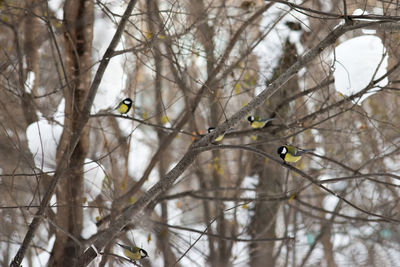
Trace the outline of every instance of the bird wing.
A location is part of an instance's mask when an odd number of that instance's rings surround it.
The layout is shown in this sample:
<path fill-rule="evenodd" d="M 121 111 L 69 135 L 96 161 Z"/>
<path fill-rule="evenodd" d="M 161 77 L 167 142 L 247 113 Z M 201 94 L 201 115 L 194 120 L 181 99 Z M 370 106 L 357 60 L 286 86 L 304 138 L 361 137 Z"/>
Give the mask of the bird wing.
<path fill-rule="evenodd" d="M 294 156 L 299 156 L 298 153 L 298 149 L 294 146 L 290 145 L 286 145 L 287 150 L 288 148 L 288 153 Z"/>
<path fill-rule="evenodd" d="M 135 246 L 129 246 L 118 243 L 117 243 L 119 246 L 123 248 L 123 252 L 125 256 L 133 260 L 137 260 L 141 258 L 141 255 L 138 248 Z"/>
<path fill-rule="evenodd" d="M 136 252 L 132 252 L 131 250 L 126 249 L 125 248 L 123 252 L 125 256 L 133 260 L 137 260 L 141 259 L 141 255 L 138 250 Z"/>
<path fill-rule="evenodd" d="M 290 153 L 294 156 L 300 156 L 306 153 L 311 152 L 315 150 L 314 148 L 310 149 L 304 149 L 298 148 L 294 146 L 290 145 L 286 145 L 287 149 L 288 147 L 288 152 Z"/>
<path fill-rule="evenodd" d="M 303 149 L 297 148 L 296 155 L 302 155 L 306 153 L 311 152 L 315 150 L 314 148 L 310 149 Z"/>
<path fill-rule="evenodd" d="M 140 249 L 134 246 L 122 245 L 124 244 L 116 243 L 123 248 L 128 250 L 134 253 L 138 252 L 139 250 Z"/>
<path fill-rule="evenodd" d="M 268 123 L 270 121 L 276 120 L 276 118 L 269 118 L 267 119 L 262 119 L 262 121 L 265 121 L 263 122 Z"/>

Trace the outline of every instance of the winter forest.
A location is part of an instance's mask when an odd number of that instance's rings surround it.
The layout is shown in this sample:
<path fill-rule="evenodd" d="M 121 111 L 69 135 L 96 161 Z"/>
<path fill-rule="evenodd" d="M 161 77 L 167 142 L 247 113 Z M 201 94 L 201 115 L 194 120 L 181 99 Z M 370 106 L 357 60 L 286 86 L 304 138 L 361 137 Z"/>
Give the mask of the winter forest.
<path fill-rule="evenodd" d="M 272 266 L 399 266 L 400 258 L 400 48 L 400 2 L 393 0 L 191 0 L 0 0 L 0 266 L 142 266 L 146 267 L 231 266 L 267 267 Z"/>

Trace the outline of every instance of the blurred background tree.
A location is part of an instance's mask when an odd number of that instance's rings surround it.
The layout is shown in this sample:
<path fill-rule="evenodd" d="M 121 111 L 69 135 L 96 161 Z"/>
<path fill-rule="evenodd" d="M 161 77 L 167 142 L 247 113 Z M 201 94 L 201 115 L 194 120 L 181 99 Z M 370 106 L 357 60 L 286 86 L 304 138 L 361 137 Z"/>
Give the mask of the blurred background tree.
<path fill-rule="evenodd" d="M 124 258 L 116 242 L 143 247 L 151 257 L 135 262 L 139 266 L 395 266 L 399 258 L 398 208 L 399 192 L 399 91 L 399 30 L 398 4 L 384 1 L 306 1 L 302 2 L 249 0 L 215 1 L 92 1 L 88 0 L 30 1 L 1 0 L 0 5 L 0 142 L 1 238 L 0 261 L 2 265 L 25 266 L 73 266 L 88 248 L 96 247 L 101 253 L 90 266 L 127 266 L 132 264 Z M 276 153 L 276 148 L 287 143 L 316 150 L 294 164 L 284 164 Z M 274 119 L 261 129 L 252 129 L 246 118 L 249 114 Z M 119 115 L 114 108 L 127 96 L 134 100 L 133 109 L 126 115 Z M 221 141 L 202 138 L 209 128 L 222 126 L 226 135 Z M 262 94 L 273 88 L 273 96 Z"/>

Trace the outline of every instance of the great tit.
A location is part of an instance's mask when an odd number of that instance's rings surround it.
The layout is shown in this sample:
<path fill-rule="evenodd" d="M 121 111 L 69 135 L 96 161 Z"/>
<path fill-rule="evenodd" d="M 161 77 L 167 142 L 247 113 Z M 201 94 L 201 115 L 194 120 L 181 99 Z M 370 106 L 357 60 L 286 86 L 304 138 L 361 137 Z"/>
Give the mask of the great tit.
<path fill-rule="evenodd" d="M 258 117 L 260 116 L 256 116 L 250 115 L 252 116 L 248 116 L 248 118 L 247 118 L 250 123 L 251 127 L 256 129 L 265 127 L 268 122 L 276 119 L 277 118 L 272 118 L 266 119 Z"/>
<path fill-rule="evenodd" d="M 233 131 L 235 129 L 233 128 L 229 128 L 228 130 L 220 135 L 216 138 L 214 140 L 215 142 L 219 142 L 222 141 L 223 137 L 224 139 L 225 134 Z M 215 127 L 209 127 L 208 129 L 208 133 L 212 133 L 215 129 Z"/>
<path fill-rule="evenodd" d="M 285 162 L 297 162 L 301 157 L 304 153 L 308 153 L 309 152 L 314 151 L 314 149 L 301 149 L 291 145 L 286 145 L 279 147 L 277 150 L 277 152 L 280 156 Z"/>
<path fill-rule="evenodd" d="M 143 249 L 136 247 L 132 247 L 125 245 L 124 245 L 117 243 L 117 244 L 123 248 L 123 252 L 125 256 L 134 261 L 137 260 L 139 260 L 148 257 L 148 253 Z"/>
<path fill-rule="evenodd" d="M 119 103 L 118 107 L 115 109 L 121 114 L 127 114 L 130 110 L 132 106 L 133 101 L 131 100 L 133 99 L 127 98 L 125 99 Z"/>
<path fill-rule="evenodd" d="M 223 137 L 224 139 L 225 133 L 222 133 L 222 134 L 218 136 L 218 137 L 213 140 L 217 142 L 218 142 L 222 141 Z M 215 127 L 209 127 L 208 129 L 208 133 L 212 133 L 215 129 Z"/>

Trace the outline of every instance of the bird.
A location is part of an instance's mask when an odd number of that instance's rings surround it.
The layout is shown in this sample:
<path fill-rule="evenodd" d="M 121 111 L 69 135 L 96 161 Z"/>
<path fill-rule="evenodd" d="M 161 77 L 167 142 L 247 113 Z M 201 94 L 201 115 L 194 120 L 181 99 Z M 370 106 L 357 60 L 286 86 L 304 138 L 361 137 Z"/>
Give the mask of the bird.
<path fill-rule="evenodd" d="M 248 116 L 248 118 L 247 118 L 250 123 L 251 127 L 257 129 L 265 127 L 268 122 L 276 119 L 277 118 L 272 118 L 266 119 L 258 117 L 260 116 L 256 116 L 250 115 L 252 116 Z"/>
<path fill-rule="evenodd" d="M 122 101 L 121 101 L 116 109 L 120 114 L 127 114 L 130 110 L 132 106 L 133 101 L 130 98 L 126 98 Z"/>
<path fill-rule="evenodd" d="M 316 149 L 301 149 L 291 145 L 283 145 L 285 146 L 280 146 L 277 150 L 277 152 L 280 156 L 285 162 L 296 162 L 301 159 L 301 156 L 306 153 L 314 151 Z"/>
<path fill-rule="evenodd" d="M 222 133 L 222 134 L 218 136 L 218 137 L 213 140 L 217 142 L 218 142 L 222 141 L 223 137 L 224 139 L 225 133 Z M 208 133 L 212 133 L 215 129 L 215 127 L 209 127 L 208 129 Z"/>
<path fill-rule="evenodd" d="M 216 138 L 214 140 L 215 142 L 219 142 L 222 141 L 223 137 L 224 139 L 225 134 L 233 131 L 235 129 L 233 128 L 229 128 L 229 129 L 225 131 L 225 132 L 221 134 Z M 212 133 L 215 129 L 215 127 L 209 127 L 208 129 L 208 133 Z"/>
<path fill-rule="evenodd" d="M 129 258 L 131 260 L 139 260 L 148 257 L 148 253 L 143 249 L 135 246 L 133 247 L 117 243 L 117 244 L 123 248 L 123 252 L 125 256 Z"/>

